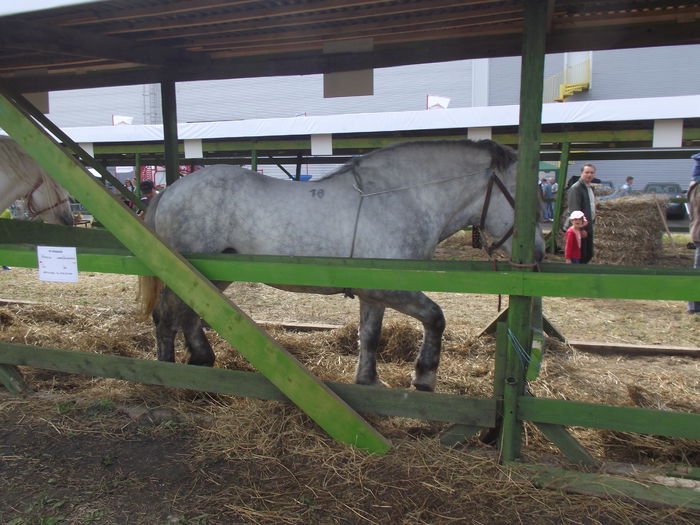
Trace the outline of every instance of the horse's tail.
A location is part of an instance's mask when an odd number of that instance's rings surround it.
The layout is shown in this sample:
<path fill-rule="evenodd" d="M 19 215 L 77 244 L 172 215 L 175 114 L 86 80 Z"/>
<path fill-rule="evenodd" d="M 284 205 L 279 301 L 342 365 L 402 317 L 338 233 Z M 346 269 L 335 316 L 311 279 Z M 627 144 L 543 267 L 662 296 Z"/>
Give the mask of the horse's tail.
<path fill-rule="evenodd" d="M 155 308 L 165 283 L 157 277 L 153 276 L 138 276 L 138 285 L 137 299 L 139 315 L 142 319 L 147 320 Z M 157 194 L 150 202 L 148 207 L 144 215 L 144 221 L 149 227 L 153 229 L 155 220 L 155 212 L 159 199 L 162 194 Z"/>
<path fill-rule="evenodd" d="M 164 286 L 163 282 L 158 277 L 152 276 L 138 276 L 138 286 L 137 301 L 139 305 L 139 314 L 144 320 L 149 318 L 156 305 Z"/>

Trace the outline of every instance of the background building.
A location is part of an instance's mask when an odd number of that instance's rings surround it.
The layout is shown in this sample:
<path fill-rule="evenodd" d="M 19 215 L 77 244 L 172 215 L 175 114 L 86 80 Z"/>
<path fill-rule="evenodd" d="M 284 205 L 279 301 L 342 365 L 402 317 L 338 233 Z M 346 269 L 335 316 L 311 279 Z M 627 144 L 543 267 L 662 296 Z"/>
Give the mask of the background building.
<path fill-rule="evenodd" d="M 449 98 L 449 108 L 519 104 L 520 57 L 505 57 L 407 66 L 374 70 L 374 96 L 323 98 L 323 80 L 321 75 L 257 78 L 177 83 L 178 122 L 196 122 L 357 113 L 379 113 L 387 111 L 412 111 L 426 109 L 428 94 Z M 548 55 L 545 64 L 545 77 L 554 78 L 557 88 L 565 71 L 579 76 L 570 80 L 573 92 L 562 102 L 689 95 L 700 95 L 700 45 L 681 46 L 558 54 Z M 61 127 L 103 126 L 112 124 L 113 115 L 133 116 L 133 124 L 158 124 L 162 123 L 159 85 L 143 85 L 56 92 L 50 93 L 50 118 Z M 693 160 L 609 160 L 596 162 L 601 179 L 612 181 L 616 188 L 630 175 L 635 176 L 635 188 L 640 189 L 648 182 L 665 179 L 687 186 Z M 570 165 L 569 174 L 578 174 L 582 161 Z M 545 86 L 545 103 L 559 94 L 548 93 Z M 329 167 L 311 166 L 318 174 Z"/>

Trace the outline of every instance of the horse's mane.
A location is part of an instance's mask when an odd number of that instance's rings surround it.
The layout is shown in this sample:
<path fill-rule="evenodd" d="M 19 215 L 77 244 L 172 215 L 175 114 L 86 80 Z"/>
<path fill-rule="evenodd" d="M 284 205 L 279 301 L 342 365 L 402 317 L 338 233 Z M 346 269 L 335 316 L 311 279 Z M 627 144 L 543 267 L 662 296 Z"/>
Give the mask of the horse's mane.
<path fill-rule="evenodd" d="M 483 151 L 489 154 L 491 160 L 490 169 L 495 169 L 503 173 L 517 160 L 517 153 L 511 148 L 488 139 L 473 141 L 469 139 L 461 140 L 419 141 L 411 141 L 398 143 L 373 151 L 362 156 L 351 159 L 339 168 L 322 179 L 326 179 L 354 169 L 365 159 L 371 159 L 376 156 L 385 155 L 390 152 L 395 153 L 400 153 L 402 149 L 408 149 L 425 148 L 432 149 L 440 147 L 461 147 L 472 148 L 478 151 Z"/>

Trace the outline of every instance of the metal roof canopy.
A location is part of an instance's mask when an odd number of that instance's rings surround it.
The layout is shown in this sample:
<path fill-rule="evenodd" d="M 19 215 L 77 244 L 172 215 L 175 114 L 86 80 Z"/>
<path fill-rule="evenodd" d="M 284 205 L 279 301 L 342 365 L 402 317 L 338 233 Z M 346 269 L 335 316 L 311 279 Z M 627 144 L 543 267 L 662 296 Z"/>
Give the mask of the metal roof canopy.
<path fill-rule="evenodd" d="M 352 155 L 358 155 L 401 140 L 424 140 L 467 137 L 469 128 L 491 128 L 494 140 L 506 144 L 517 145 L 519 106 L 513 105 L 416 111 L 353 114 L 185 123 L 178 124 L 179 140 L 201 140 L 204 156 L 189 160 L 195 163 L 219 163 L 249 164 L 253 149 L 257 155 L 257 164 L 336 164 L 344 162 Z M 542 160 L 559 160 L 562 142 L 568 142 L 573 150 L 569 159 L 600 160 L 614 158 L 647 158 L 652 159 L 687 158 L 700 148 L 700 95 L 689 96 L 593 101 L 545 104 L 542 113 Z M 163 125 L 124 125 L 69 128 L 63 129 L 71 139 L 79 143 L 93 143 L 95 157 L 107 165 L 134 165 L 136 152 L 140 154 L 140 161 L 153 164 L 163 163 Z M 655 120 L 683 120 L 683 138 L 681 148 L 652 148 Z M 311 138 L 315 135 L 333 135 L 333 156 L 311 156 Z"/>
<path fill-rule="evenodd" d="M 115 0 L 76 4 L 0 17 L 0 77 L 16 90 L 24 92 L 196 80 L 324 73 L 463 59 L 521 55 L 524 2 L 518 1 L 462 0 L 398 0 L 374 2 L 363 0 L 322 0 L 194 2 L 190 0 Z M 549 0 L 546 53 L 700 43 L 700 3 L 693 1 L 644 1 L 602 0 L 591 3 L 577 0 Z M 324 54 L 326 44 L 357 39 L 371 40 L 372 51 Z"/>

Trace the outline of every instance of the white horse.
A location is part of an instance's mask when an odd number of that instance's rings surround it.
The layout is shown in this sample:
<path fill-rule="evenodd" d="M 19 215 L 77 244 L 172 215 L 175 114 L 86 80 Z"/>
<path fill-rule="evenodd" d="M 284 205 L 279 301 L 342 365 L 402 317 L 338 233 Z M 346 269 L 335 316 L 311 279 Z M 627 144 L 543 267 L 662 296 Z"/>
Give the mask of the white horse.
<path fill-rule="evenodd" d="M 67 191 L 57 183 L 10 137 L 0 136 L 0 212 L 6 209 L 17 199 L 24 199 L 31 218 L 41 217 L 45 222 L 72 226 L 74 222 L 70 206 L 69 195 Z"/>
<path fill-rule="evenodd" d="M 513 195 L 516 183 L 516 154 L 510 149 L 488 140 L 478 142 L 460 141 L 402 143 L 356 158 L 318 182 L 290 183 L 232 166 L 211 166 L 176 182 L 149 204 L 145 222 L 181 252 L 228 253 L 367 258 L 430 259 L 438 243 L 467 225 L 476 224 L 493 239 L 488 251 L 499 247 L 510 253 L 514 220 Z M 419 319 L 424 325 L 424 341 L 415 363 L 412 385 L 419 390 L 434 390 L 445 321 L 441 308 L 421 292 L 405 291 L 276 286 L 287 290 L 325 294 L 342 293 L 360 298 L 360 354 L 355 380 L 359 384 L 380 384 L 376 369 L 376 349 L 386 306 Z M 199 317 L 167 287 L 161 294 L 158 280 L 152 277 L 140 277 L 142 311 L 154 313 L 159 360 L 174 361 L 174 338 L 179 329 L 184 333 L 191 364 L 212 365 L 215 357 L 203 332 Z M 535 242 L 535 258 L 540 261 L 544 253 L 544 241 L 538 227 Z M 222 290 L 230 283 L 216 282 Z"/>

